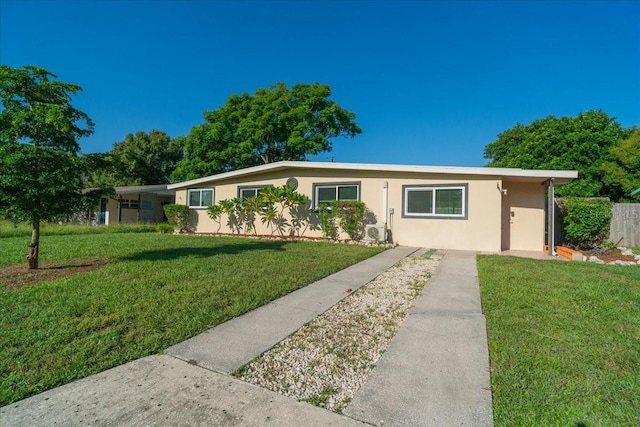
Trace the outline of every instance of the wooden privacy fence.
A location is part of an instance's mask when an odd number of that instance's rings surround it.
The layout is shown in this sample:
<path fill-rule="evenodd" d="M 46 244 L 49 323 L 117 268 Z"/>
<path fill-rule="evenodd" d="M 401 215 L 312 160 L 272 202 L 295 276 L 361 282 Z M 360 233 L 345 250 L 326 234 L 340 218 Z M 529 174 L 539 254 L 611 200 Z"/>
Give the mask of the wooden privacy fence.
<path fill-rule="evenodd" d="M 613 205 L 613 216 L 611 221 L 610 236 L 609 240 L 621 246 L 640 246 L 640 203 L 617 203 Z"/>

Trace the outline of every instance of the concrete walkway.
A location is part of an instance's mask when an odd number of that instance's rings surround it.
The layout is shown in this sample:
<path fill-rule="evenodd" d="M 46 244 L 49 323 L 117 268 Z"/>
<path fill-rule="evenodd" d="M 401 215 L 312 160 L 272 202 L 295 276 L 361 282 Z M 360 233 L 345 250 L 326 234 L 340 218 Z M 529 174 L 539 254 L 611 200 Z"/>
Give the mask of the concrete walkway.
<path fill-rule="evenodd" d="M 488 349 L 485 319 L 481 308 L 475 252 L 440 251 L 434 256 L 443 256 L 441 263 L 412 308 L 389 348 L 383 355 L 367 381 L 346 409 L 345 414 L 374 425 L 385 426 L 467 426 L 480 427 L 493 425 Z"/>
<path fill-rule="evenodd" d="M 167 350 L 167 354 L 146 357 L 7 406 L 0 408 L 0 426 L 50 425 L 137 426 L 147 425 L 280 426 L 353 426 L 366 424 L 379 425 L 425 426 L 454 425 L 488 426 L 492 424 L 487 347 L 484 318 L 481 313 L 474 253 L 440 252 L 444 258 L 394 340 L 365 385 L 345 412 L 349 416 L 336 414 L 243 382 L 227 374 L 266 350 L 347 295 L 346 289 L 356 290 L 399 260 L 415 252 L 416 248 L 395 248 L 344 270 Z"/>

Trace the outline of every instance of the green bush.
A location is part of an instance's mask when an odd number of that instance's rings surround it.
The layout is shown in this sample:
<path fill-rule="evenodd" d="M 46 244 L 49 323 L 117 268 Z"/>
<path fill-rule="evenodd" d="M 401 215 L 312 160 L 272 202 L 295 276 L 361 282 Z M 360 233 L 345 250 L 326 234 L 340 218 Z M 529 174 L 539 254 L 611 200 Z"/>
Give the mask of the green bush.
<path fill-rule="evenodd" d="M 365 203 L 358 201 L 335 201 L 331 203 L 332 212 L 340 228 L 353 240 L 360 240 L 363 236 L 366 219 L 365 218 Z"/>
<path fill-rule="evenodd" d="M 337 231 L 335 225 L 333 216 L 331 211 L 328 205 L 322 204 L 318 207 L 318 213 L 319 223 L 323 237 L 328 238 L 335 239 L 337 236 Z"/>
<path fill-rule="evenodd" d="M 189 207 L 185 205 L 173 204 L 168 204 L 163 207 L 169 224 L 180 232 L 188 231 L 190 227 L 190 211 Z"/>
<path fill-rule="evenodd" d="M 170 224 L 166 223 L 161 223 L 156 226 L 157 231 L 162 234 L 170 234 L 174 232 L 174 226 Z"/>
<path fill-rule="evenodd" d="M 578 249 L 592 249 L 599 246 L 608 238 L 612 213 L 612 204 L 608 199 L 576 198 L 566 198 L 559 201 L 559 205 L 564 214 L 565 239 L 567 240 L 567 244 Z"/>

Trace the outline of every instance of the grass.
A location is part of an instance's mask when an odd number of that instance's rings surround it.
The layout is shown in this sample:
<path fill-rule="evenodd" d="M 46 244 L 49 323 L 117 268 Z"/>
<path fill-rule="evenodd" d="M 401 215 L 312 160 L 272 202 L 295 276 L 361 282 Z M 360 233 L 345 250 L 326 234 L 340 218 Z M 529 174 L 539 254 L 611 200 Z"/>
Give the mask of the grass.
<path fill-rule="evenodd" d="M 377 248 L 316 242 L 270 241 L 221 237 L 178 236 L 153 233 L 45 236 L 41 239 L 41 261 L 46 262 L 98 257 L 111 259 L 111 263 L 99 270 L 76 275 L 30 287 L 0 291 L 0 406 L 150 354 L 158 353 L 170 346 L 381 251 Z M 25 253 L 23 237 L 0 238 L 0 267 L 23 263 Z"/>
<path fill-rule="evenodd" d="M 62 224 L 47 222 L 41 223 L 41 235 L 45 236 L 50 235 L 104 234 L 127 233 L 139 233 L 154 232 L 158 229 L 157 225 L 148 224 L 134 225 L 127 225 L 123 224 L 106 226 L 93 226 L 73 224 Z M 0 238 L 11 237 L 21 237 L 30 238 L 32 229 L 30 224 L 26 223 L 15 223 L 5 220 L 0 220 Z"/>
<path fill-rule="evenodd" d="M 486 316 L 490 351 L 495 426 L 569 426 L 584 425 L 589 426 L 638 425 L 640 421 L 640 306 L 640 268 L 538 260 L 496 256 L 479 256 L 478 261 L 483 307 Z"/>

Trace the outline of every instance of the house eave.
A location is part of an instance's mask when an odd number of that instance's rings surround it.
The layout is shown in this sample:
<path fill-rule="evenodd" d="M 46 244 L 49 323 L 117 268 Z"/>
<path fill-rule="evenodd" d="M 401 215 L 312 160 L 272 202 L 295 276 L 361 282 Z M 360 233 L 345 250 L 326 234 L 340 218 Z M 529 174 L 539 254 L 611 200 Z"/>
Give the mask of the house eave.
<path fill-rule="evenodd" d="M 404 165 L 390 164 L 350 163 L 320 162 L 293 161 L 281 161 L 218 174 L 168 185 L 167 189 L 172 190 L 214 183 L 218 181 L 244 176 L 249 176 L 269 171 L 276 171 L 286 169 L 307 169 L 340 170 L 375 172 L 389 172 L 467 176 L 475 176 L 494 177 L 498 179 L 508 178 L 519 181 L 542 182 L 552 177 L 558 183 L 566 183 L 578 177 L 578 172 L 573 170 L 532 170 L 511 168 L 441 166 Z"/>

